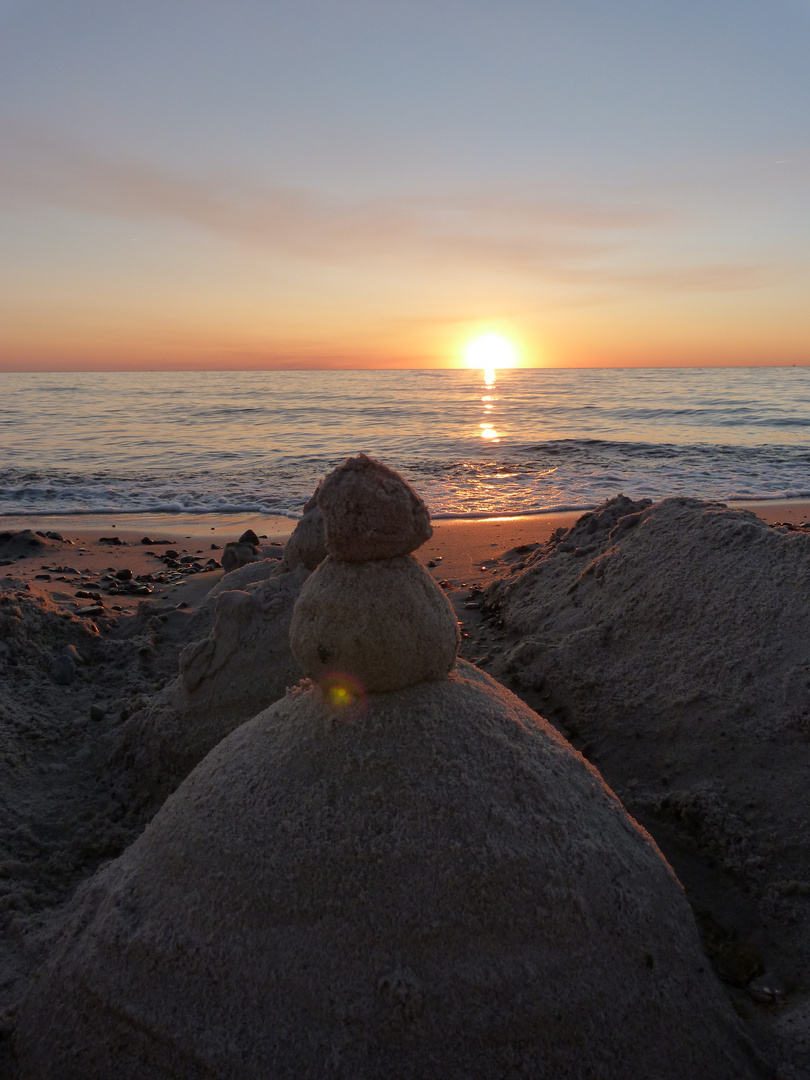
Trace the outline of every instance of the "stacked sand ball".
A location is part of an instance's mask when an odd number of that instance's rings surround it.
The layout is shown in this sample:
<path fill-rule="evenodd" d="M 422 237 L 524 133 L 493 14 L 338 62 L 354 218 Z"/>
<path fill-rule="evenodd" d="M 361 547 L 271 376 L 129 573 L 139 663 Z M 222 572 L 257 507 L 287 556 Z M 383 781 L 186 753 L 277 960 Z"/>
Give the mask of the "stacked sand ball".
<path fill-rule="evenodd" d="M 457 620 L 448 599 L 412 553 L 433 535 L 426 504 L 395 471 L 361 453 L 330 473 L 319 489 L 318 506 L 323 517 L 327 557 L 304 585 L 296 606 L 290 630 L 290 647 L 303 672 L 317 681 L 331 704 L 340 705 L 370 692 L 388 691 L 445 677 L 455 664 L 460 638 Z"/>

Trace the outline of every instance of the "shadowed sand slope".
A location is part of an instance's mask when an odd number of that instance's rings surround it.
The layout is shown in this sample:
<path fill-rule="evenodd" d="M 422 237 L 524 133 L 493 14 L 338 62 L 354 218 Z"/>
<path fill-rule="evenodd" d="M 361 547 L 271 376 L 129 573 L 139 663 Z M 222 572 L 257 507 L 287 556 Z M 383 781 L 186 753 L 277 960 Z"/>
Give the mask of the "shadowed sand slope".
<path fill-rule="evenodd" d="M 489 670 L 552 719 L 584 749 L 625 803 L 653 832 L 676 867 L 705 926 L 707 943 L 723 976 L 733 985 L 746 986 L 759 978 L 789 997 L 810 992 L 810 786 L 810 536 L 806 531 L 771 528 L 749 512 L 689 499 L 670 499 L 654 505 L 617 498 L 582 518 L 571 531 L 535 551 L 520 569 L 490 588 L 485 601 L 490 626 L 502 647 Z"/>
<path fill-rule="evenodd" d="M 545 722 L 495 682 L 465 664 L 452 678 L 371 696 L 342 712 L 329 709 L 315 686 L 296 691 L 230 735 L 188 778 L 131 848 L 87 885 L 75 900 L 71 926 L 32 988 L 20 1018 L 17 1048 L 23 1077 L 324 1077 L 498 1077 L 720 1080 L 760 1075 L 700 947 L 690 910 L 668 865 L 592 769 Z"/>

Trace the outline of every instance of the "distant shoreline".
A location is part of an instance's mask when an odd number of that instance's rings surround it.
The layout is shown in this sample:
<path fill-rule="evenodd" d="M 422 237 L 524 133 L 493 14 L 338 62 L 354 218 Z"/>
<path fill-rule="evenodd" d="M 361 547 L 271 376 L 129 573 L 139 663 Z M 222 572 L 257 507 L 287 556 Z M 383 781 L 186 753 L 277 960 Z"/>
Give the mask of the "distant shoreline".
<path fill-rule="evenodd" d="M 167 514 L 31 516 L 0 515 L 0 532 L 56 532 L 76 547 L 63 549 L 60 561 L 71 560 L 70 551 L 75 551 L 84 572 L 129 567 L 136 575 L 159 569 L 151 555 L 155 549 L 141 540 L 168 541 L 184 554 L 195 553 L 218 557 L 225 545 L 251 528 L 259 537 L 265 554 L 274 554 L 287 540 L 297 522 L 281 516 L 194 514 Z M 437 580 L 445 580 L 451 590 L 476 583 L 483 585 L 504 566 L 500 556 L 519 546 L 545 543 L 556 529 L 569 529 L 587 510 L 481 518 L 433 518 L 434 536 L 415 553 Z M 767 523 L 786 522 L 795 525 L 810 520 L 810 500 L 729 503 L 733 508 L 750 509 Z M 46 559 L 56 553 L 34 550 L 28 558 L 0 567 L 0 577 L 16 577 L 51 594 L 64 592 L 62 586 L 37 580 Z M 222 570 L 169 586 L 156 587 L 152 598 L 181 598 L 192 604 L 222 577 Z M 119 601 L 124 608 L 135 608 L 139 599 L 130 596 Z M 122 546 L 111 546 L 100 539 L 116 536 Z"/>
<path fill-rule="evenodd" d="M 94 512 L 83 514 L 0 514 L 0 531 L 15 531 L 23 529 L 50 530 L 85 533 L 90 537 L 96 533 L 103 534 L 109 530 L 137 534 L 138 538 L 161 529 L 181 533 L 189 539 L 196 537 L 210 538 L 209 534 L 215 533 L 218 540 L 224 533 L 240 533 L 250 528 L 275 540 L 290 535 L 298 519 L 279 515 L 235 514 L 231 513 L 155 513 L 144 511 L 133 513 L 109 514 Z M 594 507 L 586 506 L 579 508 L 565 508 L 517 514 L 500 514 L 484 513 L 479 517 L 463 516 L 435 516 L 431 519 L 435 528 L 474 528 L 498 522 L 511 524 L 522 529 L 535 522 L 543 531 L 551 519 L 572 523 Z M 786 521 L 795 525 L 810 518 L 810 499 L 777 499 L 726 501 L 729 507 L 736 509 L 749 509 L 767 522 Z M 225 539 L 236 539 L 228 535 Z"/>

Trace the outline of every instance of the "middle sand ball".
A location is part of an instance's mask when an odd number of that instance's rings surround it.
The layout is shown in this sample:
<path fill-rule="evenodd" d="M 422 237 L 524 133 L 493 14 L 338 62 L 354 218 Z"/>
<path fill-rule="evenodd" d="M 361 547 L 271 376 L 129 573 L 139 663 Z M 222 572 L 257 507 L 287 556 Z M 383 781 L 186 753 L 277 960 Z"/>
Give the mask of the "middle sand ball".
<path fill-rule="evenodd" d="M 395 558 L 351 564 L 328 557 L 304 584 L 295 608 L 290 629 L 290 647 L 304 674 L 320 682 L 335 676 L 349 676 L 368 692 L 394 691 L 420 682 L 443 679 L 454 666 L 460 639 L 458 624 L 449 601 L 414 555 L 403 555 Z"/>

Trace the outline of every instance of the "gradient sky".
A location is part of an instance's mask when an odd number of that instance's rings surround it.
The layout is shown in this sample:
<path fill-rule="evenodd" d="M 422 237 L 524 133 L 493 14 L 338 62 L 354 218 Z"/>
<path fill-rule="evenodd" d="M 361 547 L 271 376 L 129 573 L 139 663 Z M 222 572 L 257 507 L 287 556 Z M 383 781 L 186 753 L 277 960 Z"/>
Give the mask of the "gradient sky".
<path fill-rule="evenodd" d="M 526 365 L 810 364 L 810 0 L 126 0 L 0 0 L 0 369 L 442 366 L 460 364 L 466 341 L 494 331 L 512 339 Z"/>

